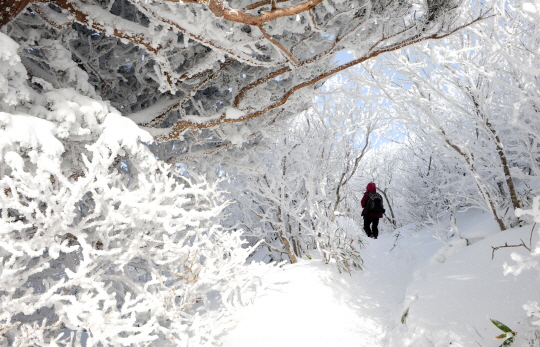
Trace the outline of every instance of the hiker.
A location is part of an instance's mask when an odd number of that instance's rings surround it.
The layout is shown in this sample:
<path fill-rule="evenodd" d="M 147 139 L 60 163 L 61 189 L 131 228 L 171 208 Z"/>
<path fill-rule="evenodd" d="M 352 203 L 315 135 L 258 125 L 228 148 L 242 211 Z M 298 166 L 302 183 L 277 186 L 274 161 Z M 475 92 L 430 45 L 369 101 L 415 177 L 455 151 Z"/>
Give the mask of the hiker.
<path fill-rule="evenodd" d="M 368 237 L 376 239 L 378 238 L 378 227 L 379 219 L 383 217 L 384 210 L 383 205 L 382 198 L 380 194 L 376 192 L 376 187 L 375 183 L 371 182 L 366 186 L 366 191 L 361 201 L 361 205 L 363 209 L 361 216 L 363 216 L 364 220 L 364 229 Z"/>

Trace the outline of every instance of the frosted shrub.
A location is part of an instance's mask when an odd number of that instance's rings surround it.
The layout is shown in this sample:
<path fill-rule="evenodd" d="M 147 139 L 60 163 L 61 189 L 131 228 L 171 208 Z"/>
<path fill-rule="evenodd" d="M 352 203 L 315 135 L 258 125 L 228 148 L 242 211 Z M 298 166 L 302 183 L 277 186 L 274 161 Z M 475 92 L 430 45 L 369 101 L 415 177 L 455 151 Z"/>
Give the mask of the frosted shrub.
<path fill-rule="evenodd" d="M 355 269 L 362 269 L 363 264 L 363 260 L 360 254 L 360 249 L 364 247 L 362 240 L 358 237 L 354 231 L 357 226 L 351 221 L 341 216 L 333 226 L 328 228 L 328 230 L 320 240 L 320 246 L 323 257 L 325 263 L 334 265 L 340 272 L 350 272 Z"/>
<path fill-rule="evenodd" d="M 277 125 L 275 131 L 281 134 L 271 141 L 263 140 L 258 143 L 258 149 L 266 147 L 264 151 L 254 151 L 241 162 L 231 163 L 225 169 L 229 171 L 225 188 L 236 203 L 230 210 L 233 219 L 249 238 L 263 240 L 272 259 L 288 259 L 293 263 L 304 256 L 311 257 L 310 253 L 317 251 L 325 263 L 338 266 L 339 270 L 351 271 L 355 268 L 360 268 L 362 262 L 359 253 L 362 245 L 357 242 L 360 227 L 352 221 L 361 214 L 360 200 L 355 198 L 356 178 L 362 168 L 364 155 L 369 152 L 379 137 L 378 132 L 382 126 L 381 116 L 382 106 L 375 103 L 361 103 L 356 99 L 349 100 L 348 94 L 334 92 L 341 82 L 335 78 L 328 86 L 328 94 L 332 97 L 288 122 L 284 128 Z M 345 229 L 336 222 L 336 218 L 349 223 Z"/>
<path fill-rule="evenodd" d="M 26 77 L 16 55 L 2 54 L 0 59 L 8 57 L 18 74 L 0 78 L 0 91 L 14 96 L 9 105 L 0 104 L 0 138 L 0 345 L 100 345 L 129 346 L 155 344 L 159 341 L 184 346 L 208 345 L 225 329 L 228 315 L 235 305 L 248 303 L 246 296 L 253 284 L 252 267 L 243 266 L 251 249 L 243 249 L 239 235 L 222 229 L 219 223 L 220 214 L 225 206 L 216 187 L 197 177 L 187 178 L 179 175 L 169 166 L 156 160 L 143 142 L 152 141 L 152 137 L 105 103 L 82 95 L 73 89 L 52 90 L 38 94 L 19 82 Z M 23 86 L 23 93 L 11 93 L 16 85 Z M 4 36 L 0 36 L 0 42 L 16 45 Z"/>

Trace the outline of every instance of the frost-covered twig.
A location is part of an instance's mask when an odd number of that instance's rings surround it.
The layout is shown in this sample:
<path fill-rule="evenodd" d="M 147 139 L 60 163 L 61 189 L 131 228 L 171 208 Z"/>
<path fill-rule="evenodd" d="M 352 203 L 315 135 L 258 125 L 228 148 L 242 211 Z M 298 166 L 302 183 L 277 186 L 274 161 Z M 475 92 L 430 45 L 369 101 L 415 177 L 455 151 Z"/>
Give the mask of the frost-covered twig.
<path fill-rule="evenodd" d="M 525 245 L 527 244 L 522 240 L 521 239 L 521 244 L 515 245 L 508 245 L 507 241 L 505 244 L 506 245 L 495 247 L 492 246 L 492 261 L 494 258 L 495 251 L 501 248 L 521 247 L 527 248 L 526 249 L 530 252 L 532 252 L 532 240 L 534 229 L 536 225 L 536 223 L 535 222 L 531 230 L 530 241 L 529 245 Z"/>

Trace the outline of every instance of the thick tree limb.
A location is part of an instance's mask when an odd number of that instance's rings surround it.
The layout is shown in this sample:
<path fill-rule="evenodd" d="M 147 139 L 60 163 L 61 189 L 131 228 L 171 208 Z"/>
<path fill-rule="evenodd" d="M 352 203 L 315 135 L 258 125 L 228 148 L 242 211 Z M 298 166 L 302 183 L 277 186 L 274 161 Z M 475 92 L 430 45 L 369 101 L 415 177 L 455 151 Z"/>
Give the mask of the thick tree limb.
<path fill-rule="evenodd" d="M 280 18 L 296 15 L 312 9 L 325 0 L 309 0 L 303 3 L 284 8 L 277 8 L 273 7 L 270 11 L 264 11 L 258 15 L 254 15 L 242 10 L 225 8 L 225 2 L 222 0 L 210 0 L 206 3 L 208 7 L 216 17 L 222 17 L 225 19 L 233 22 L 245 24 L 253 26 L 259 26 L 267 22 Z M 268 2 L 264 1 L 248 6 L 247 10 L 254 9 L 267 4 L 271 4 L 271 0 L 268 0 Z M 192 0 L 165 0 L 171 2 L 181 2 L 197 4 L 202 4 L 207 2 Z"/>
<path fill-rule="evenodd" d="M 192 39 L 204 45 L 207 45 L 225 53 L 238 60 L 254 66 L 267 66 L 267 67 L 279 65 L 284 62 L 278 63 L 267 63 L 255 60 L 241 55 L 235 52 L 230 49 L 222 47 L 217 44 L 198 35 L 192 33 L 188 30 L 182 27 L 176 23 L 161 16 L 155 11 L 154 11 L 149 7 L 140 3 L 139 2 L 138 8 L 142 10 L 147 16 L 154 18 L 163 23 L 178 30 L 187 35 Z"/>
<path fill-rule="evenodd" d="M 0 9 L 0 28 L 14 19 L 31 3 L 36 2 L 42 0 L 3 0 Z"/>
<path fill-rule="evenodd" d="M 267 22 L 283 17 L 291 16 L 299 14 L 305 11 L 308 11 L 315 7 L 325 0 L 311 0 L 285 8 L 276 8 L 269 11 L 264 11 L 259 15 L 253 15 L 241 10 L 229 9 L 225 8 L 224 2 L 221 0 L 210 0 L 207 7 L 213 12 L 216 17 L 223 17 L 224 19 L 239 23 L 255 26 L 259 26 Z"/>
<path fill-rule="evenodd" d="M 239 92 L 236 96 L 234 100 L 234 106 L 239 108 L 239 104 L 241 99 L 245 94 L 247 92 L 252 89 L 277 77 L 284 74 L 284 73 L 292 71 L 291 67 L 287 66 L 273 72 L 269 74 L 265 77 L 261 78 L 245 87 L 241 90 Z"/>
<path fill-rule="evenodd" d="M 461 26 L 450 32 L 440 35 L 436 33 L 423 37 L 417 37 L 404 43 L 381 48 L 377 50 L 374 48 L 382 42 L 380 41 L 374 44 L 370 53 L 362 57 L 328 71 L 312 79 L 299 84 L 289 90 L 276 102 L 263 109 L 241 117 L 232 119 L 227 118 L 223 114 L 219 119 L 197 122 L 181 120 L 174 125 L 171 131 L 168 135 L 160 135 L 154 138 L 158 142 L 176 139 L 182 135 L 187 129 L 202 129 L 211 128 L 226 123 L 234 123 L 243 122 L 260 116 L 270 111 L 283 106 L 292 95 L 299 90 L 313 85 L 342 71 L 351 67 L 362 63 L 381 54 L 399 49 L 407 45 L 413 44 L 427 40 L 434 40 L 441 39 L 450 35 L 459 30 L 484 18 L 482 16 L 467 24 Z M 279 71 L 287 72 L 293 70 L 289 67 L 277 71 L 264 78 L 260 81 L 255 82 L 251 85 L 259 85 L 271 79 L 270 75 L 277 77 Z M 235 97 L 235 105 L 239 104 L 240 96 Z M 242 90 L 239 94 L 244 95 L 246 91 Z"/>

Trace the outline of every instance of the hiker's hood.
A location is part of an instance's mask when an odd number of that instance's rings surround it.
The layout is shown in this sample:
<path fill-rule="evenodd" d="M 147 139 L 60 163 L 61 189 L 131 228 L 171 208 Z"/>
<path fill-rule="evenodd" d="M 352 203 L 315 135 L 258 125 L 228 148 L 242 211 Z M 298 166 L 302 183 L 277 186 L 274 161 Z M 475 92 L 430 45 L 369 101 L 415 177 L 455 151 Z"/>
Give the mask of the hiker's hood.
<path fill-rule="evenodd" d="M 376 187 L 375 183 L 371 182 L 369 184 L 368 182 L 367 188 L 366 186 L 367 192 L 375 193 L 376 191 Z"/>

